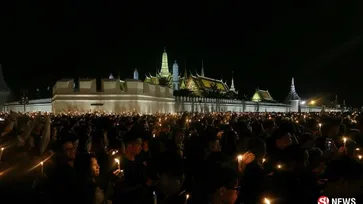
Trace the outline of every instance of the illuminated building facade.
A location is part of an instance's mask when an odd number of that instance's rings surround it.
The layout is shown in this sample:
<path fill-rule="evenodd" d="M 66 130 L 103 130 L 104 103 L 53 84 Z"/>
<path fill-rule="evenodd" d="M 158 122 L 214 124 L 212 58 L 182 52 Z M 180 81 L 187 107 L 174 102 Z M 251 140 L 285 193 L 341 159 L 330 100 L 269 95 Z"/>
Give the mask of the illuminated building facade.
<path fill-rule="evenodd" d="M 226 83 L 221 80 L 205 77 L 204 64 L 202 60 L 201 74 L 195 73 L 197 74 L 191 74 L 193 73 L 188 74 L 187 69 L 184 70 L 184 75 L 182 76 L 179 75 L 179 67 L 176 61 L 174 62 L 173 67 L 173 73 L 169 73 L 168 56 L 165 49 L 162 55 L 162 64 L 160 72 L 155 75 L 157 76 L 147 75 L 144 82 L 152 84 L 157 85 L 167 86 L 176 90 L 182 89 L 186 89 L 192 92 L 196 96 L 205 96 L 207 92 L 210 92 L 214 91 L 218 92 L 223 93 L 230 91 L 236 92 L 233 79 L 232 80 L 232 85 L 230 89 Z"/>

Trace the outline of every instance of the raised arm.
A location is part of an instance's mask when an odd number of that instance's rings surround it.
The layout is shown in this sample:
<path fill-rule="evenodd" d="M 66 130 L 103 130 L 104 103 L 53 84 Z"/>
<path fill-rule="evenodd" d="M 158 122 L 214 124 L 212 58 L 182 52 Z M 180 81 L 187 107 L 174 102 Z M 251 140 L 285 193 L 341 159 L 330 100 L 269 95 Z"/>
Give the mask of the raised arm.
<path fill-rule="evenodd" d="M 22 134 L 18 136 L 19 144 L 17 145 L 22 146 L 24 146 L 25 142 L 26 141 L 28 140 L 32 131 L 36 125 L 37 124 L 37 120 L 32 120 L 34 121 L 29 120 L 27 123 L 25 128 Z"/>
<path fill-rule="evenodd" d="M 47 115 L 45 118 L 45 122 L 40 145 L 40 153 L 43 154 L 47 147 L 50 141 L 50 117 Z"/>
<path fill-rule="evenodd" d="M 2 132 L 0 137 L 4 136 L 10 133 L 13 129 L 16 123 L 16 119 L 17 117 L 13 114 L 12 114 L 8 117 L 6 126 L 3 132 Z"/>

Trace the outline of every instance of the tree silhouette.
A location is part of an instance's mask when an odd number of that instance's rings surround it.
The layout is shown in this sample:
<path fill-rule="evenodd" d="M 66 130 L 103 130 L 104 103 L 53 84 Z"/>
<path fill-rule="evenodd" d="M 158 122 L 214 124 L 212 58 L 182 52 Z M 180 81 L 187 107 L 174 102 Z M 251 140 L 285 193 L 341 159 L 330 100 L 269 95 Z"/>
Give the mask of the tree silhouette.
<path fill-rule="evenodd" d="M 165 77 L 161 77 L 160 79 L 159 77 L 159 85 L 162 86 L 169 86 L 170 85 L 169 80 L 169 79 Z"/>
<path fill-rule="evenodd" d="M 228 92 L 224 94 L 224 97 L 228 99 L 238 99 L 238 94 L 236 92 L 232 91 L 228 91 Z"/>
<path fill-rule="evenodd" d="M 213 82 L 212 84 L 211 82 L 211 87 L 208 89 L 204 90 L 203 94 L 205 97 L 214 98 L 222 98 L 223 96 L 223 95 L 219 89 L 218 90 L 217 84 Z"/>
<path fill-rule="evenodd" d="M 174 96 L 192 96 L 193 94 L 193 92 L 188 89 L 182 89 L 174 91 Z"/>

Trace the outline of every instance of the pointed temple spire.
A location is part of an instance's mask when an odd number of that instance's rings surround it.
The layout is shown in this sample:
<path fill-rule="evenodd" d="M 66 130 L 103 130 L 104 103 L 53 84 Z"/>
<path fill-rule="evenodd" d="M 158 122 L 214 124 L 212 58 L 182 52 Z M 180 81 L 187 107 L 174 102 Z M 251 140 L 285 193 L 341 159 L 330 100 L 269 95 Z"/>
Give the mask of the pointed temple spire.
<path fill-rule="evenodd" d="M 286 101 L 299 100 L 301 99 L 296 92 L 294 82 L 294 78 L 292 78 L 291 83 L 290 91 L 287 97 Z"/>
<path fill-rule="evenodd" d="M 235 89 L 234 82 L 233 72 L 232 71 L 232 75 L 231 84 L 230 91 L 233 91 L 234 93 Z"/>
<path fill-rule="evenodd" d="M 170 75 L 168 63 L 168 57 L 166 52 L 166 48 L 164 46 L 164 51 L 162 55 L 162 64 L 160 74 L 163 77 L 169 77 Z"/>
<path fill-rule="evenodd" d="M 202 59 L 201 75 L 203 78 L 205 76 L 204 69 L 204 63 Z"/>
<path fill-rule="evenodd" d="M 296 93 L 294 82 L 294 78 L 292 78 L 291 83 L 291 87 L 290 92 L 292 92 Z"/>
<path fill-rule="evenodd" d="M 173 89 L 175 90 L 179 90 L 179 67 L 176 60 L 175 59 L 173 66 L 173 74 L 172 72 L 173 80 Z"/>

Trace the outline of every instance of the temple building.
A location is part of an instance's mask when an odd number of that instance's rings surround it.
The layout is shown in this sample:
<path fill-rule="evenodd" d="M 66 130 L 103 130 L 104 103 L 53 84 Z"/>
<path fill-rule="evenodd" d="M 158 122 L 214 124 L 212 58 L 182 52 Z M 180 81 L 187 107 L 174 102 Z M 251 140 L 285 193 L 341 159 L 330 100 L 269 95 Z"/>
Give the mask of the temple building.
<path fill-rule="evenodd" d="M 229 88 L 227 84 L 221 80 L 210 78 L 205 76 L 204 68 L 204 64 L 202 60 L 201 74 L 195 73 L 197 74 L 191 74 L 193 73 L 188 74 L 187 69 L 185 68 L 183 77 L 179 73 L 179 67 L 176 61 L 174 62 L 173 67 L 173 73 L 170 73 L 169 68 L 168 60 L 168 56 L 165 49 L 162 55 L 162 64 L 160 72 L 156 74 L 156 76 L 149 75 L 145 77 L 145 82 L 156 85 L 160 85 L 167 86 L 174 89 L 174 91 L 182 89 L 186 89 L 190 91 L 197 96 L 205 96 L 209 92 L 213 92 L 226 93 L 230 91 L 237 93 L 234 87 L 234 82 L 232 76 L 231 88 Z"/>
<path fill-rule="evenodd" d="M 172 87 L 172 75 L 169 70 L 168 57 L 166 51 L 165 47 L 162 56 L 162 62 L 161 69 L 159 73 L 156 73 L 156 76 L 153 76 L 149 74 L 149 76 L 146 76 L 145 81 L 145 82 L 156 85 L 161 85 L 165 86 Z"/>
<path fill-rule="evenodd" d="M 269 90 L 261 90 L 257 88 L 251 100 L 255 102 L 275 102 L 275 101 L 272 97 L 268 91 Z"/>

